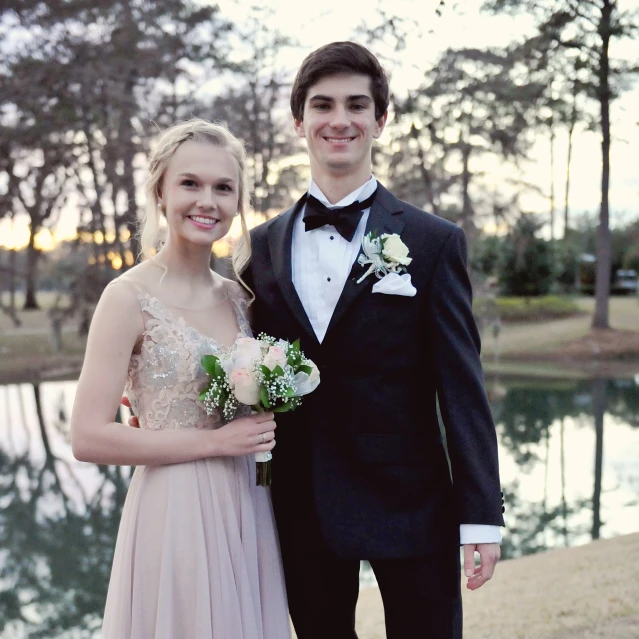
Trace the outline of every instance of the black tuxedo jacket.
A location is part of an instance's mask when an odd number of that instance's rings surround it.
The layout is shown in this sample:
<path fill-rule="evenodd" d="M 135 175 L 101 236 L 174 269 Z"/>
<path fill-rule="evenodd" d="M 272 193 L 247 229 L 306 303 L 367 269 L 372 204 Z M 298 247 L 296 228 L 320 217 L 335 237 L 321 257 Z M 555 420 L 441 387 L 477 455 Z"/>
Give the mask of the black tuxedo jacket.
<path fill-rule="evenodd" d="M 374 274 L 357 284 L 365 269 L 355 262 L 321 345 L 316 337 L 291 280 L 291 246 L 293 223 L 303 202 L 251 231 L 252 257 L 244 278 L 257 297 L 251 308 L 254 331 L 293 341 L 300 337 L 303 352 L 319 366 L 322 382 L 295 412 L 277 415 L 276 447 L 274 451 L 272 497 L 280 532 L 302 518 L 318 522 L 323 539 L 338 555 L 362 558 L 395 558 L 422 556 L 444 545 L 459 544 L 459 523 L 503 525 L 495 430 L 484 388 L 479 355 L 479 337 L 471 310 L 471 289 L 467 274 L 465 236 L 459 227 L 397 199 L 380 184 L 365 230 L 399 234 L 414 261 L 407 267 L 418 294 L 412 297 L 372 293 Z M 445 430 L 450 469 L 440 431 L 437 413 L 437 397 Z"/>

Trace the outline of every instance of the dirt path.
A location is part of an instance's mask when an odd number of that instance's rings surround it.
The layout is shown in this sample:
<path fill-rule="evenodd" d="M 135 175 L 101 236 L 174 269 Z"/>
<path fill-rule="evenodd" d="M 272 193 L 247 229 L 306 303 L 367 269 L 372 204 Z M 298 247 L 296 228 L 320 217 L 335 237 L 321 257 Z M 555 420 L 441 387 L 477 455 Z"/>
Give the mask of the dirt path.
<path fill-rule="evenodd" d="M 501 563 L 493 580 L 477 592 L 463 591 L 465 612 L 464 621 L 466 639 L 639 639 L 639 532 L 574 548 L 557 550 Z M 361 592 L 357 614 L 357 626 L 360 639 L 384 639 L 383 613 L 379 591 L 374 587 Z"/>

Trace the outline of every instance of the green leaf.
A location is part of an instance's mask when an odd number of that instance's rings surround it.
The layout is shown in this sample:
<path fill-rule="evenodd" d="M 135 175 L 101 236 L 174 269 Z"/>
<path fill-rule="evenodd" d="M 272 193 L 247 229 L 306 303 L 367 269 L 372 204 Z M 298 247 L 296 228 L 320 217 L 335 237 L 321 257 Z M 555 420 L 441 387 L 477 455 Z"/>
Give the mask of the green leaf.
<path fill-rule="evenodd" d="M 201 366 L 209 375 L 214 376 L 216 375 L 216 369 L 219 364 L 219 360 L 216 356 L 212 355 L 204 355 L 201 359 Z"/>
<path fill-rule="evenodd" d="M 301 349 L 300 343 L 300 339 L 299 338 L 293 342 L 292 346 L 294 350 L 299 352 Z"/>
<path fill-rule="evenodd" d="M 284 370 L 278 365 L 274 367 L 273 371 L 272 371 L 274 376 L 283 376 L 284 374 Z"/>
<path fill-rule="evenodd" d="M 270 409 L 271 407 L 267 390 L 263 385 L 260 390 L 260 399 L 262 404 L 265 408 Z"/>
<path fill-rule="evenodd" d="M 204 401 L 205 398 L 208 391 L 208 387 L 201 391 L 200 394 L 198 396 L 198 400 L 203 401 Z"/>
<path fill-rule="evenodd" d="M 272 412 L 277 413 L 282 413 L 289 412 L 293 407 L 290 401 L 282 405 L 274 408 L 272 408 Z"/>
<path fill-rule="evenodd" d="M 312 373 L 312 367 L 307 365 L 300 365 L 297 369 L 296 373 L 297 372 L 303 372 L 309 375 Z"/>
<path fill-rule="evenodd" d="M 271 371 L 268 367 L 264 365 L 260 365 L 260 369 L 261 371 L 265 376 L 268 381 L 271 377 L 272 373 Z"/>

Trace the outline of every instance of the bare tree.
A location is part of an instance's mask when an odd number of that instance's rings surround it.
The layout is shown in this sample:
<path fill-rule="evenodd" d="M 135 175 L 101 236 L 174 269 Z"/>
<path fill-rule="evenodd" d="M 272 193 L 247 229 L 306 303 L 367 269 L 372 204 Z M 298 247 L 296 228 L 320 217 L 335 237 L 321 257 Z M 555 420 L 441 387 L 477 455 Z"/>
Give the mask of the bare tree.
<path fill-rule="evenodd" d="M 639 32 L 639 20 L 636 11 L 620 11 L 618 0 L 590 0 L 586 2 L 575 0 L 488 0 L 484 6 L 492 12 L 508 11 L 514 13 L 523 12 L 530 13 L 536 17 L 539 30 L 543 37 L 557 43 L 561 49 L 578 51 L 589 73 L 588 88 L 590 97 L 597 101 L 599 112 L 597 127 L 601 133 L 601 156 L 602 160 L 600 212 L 597 239 L 597 254 L 595 300 L 595 309 L 592 322 L 593 328 L 609 328 L 609 303 L 611 276 L 611 244 L 609 198 L 611 129 L 610 111 L 611 103 L 624 88 L 624 81 L 639 69 L 636 64 L 612 59 L 610 53 L 611 43 L 631 37 Z"/>

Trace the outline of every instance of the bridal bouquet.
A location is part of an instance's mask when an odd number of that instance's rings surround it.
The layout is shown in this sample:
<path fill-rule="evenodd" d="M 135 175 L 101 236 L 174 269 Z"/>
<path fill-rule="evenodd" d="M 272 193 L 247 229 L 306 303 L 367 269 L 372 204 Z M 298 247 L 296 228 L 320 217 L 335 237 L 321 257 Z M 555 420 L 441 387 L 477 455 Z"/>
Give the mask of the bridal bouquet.
<path fill-rule="evenodd" d="M 315 390 L 320 381 L 318 367 L 301 352 L 299 340 L 292 343 L 261 334 L 257 338 L 239 337 L 229 352 L 219 355 L 204 355 L 201 359 L 201 365 L 211 379 L 198 397 L 209 416 L 219 410 L 226 421 L 231 421 L 240 405 L 250 406 L 256 412 L 272 411 L 277 414 L 293 410 L 301 404 L 301 397 Z M 271 482 L 271 452 L 256 453 L 257 485 L 268 486 Z"/>

